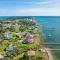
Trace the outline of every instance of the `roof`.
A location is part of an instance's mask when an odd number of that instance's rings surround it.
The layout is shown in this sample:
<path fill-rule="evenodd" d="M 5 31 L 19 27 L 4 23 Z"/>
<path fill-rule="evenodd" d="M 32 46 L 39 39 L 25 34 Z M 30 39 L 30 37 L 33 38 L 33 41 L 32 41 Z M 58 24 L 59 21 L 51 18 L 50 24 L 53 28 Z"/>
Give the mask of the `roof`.
<path fill-rule="evenodd" d="M 13 44 L 9 44 L 11 45 L 7 45 L 9 46 L 5 49 L 8 51 L 9 51 L 13 50 L 14 46 L 13 48 Z"/>
<path fill-rule="evenodd" d="M 46 52 L 46 49 L 45 48 L 41 48 L 41 50 L 42 52 Z"/>
<path fill-rule="evenodd" d="M 2 23 L 0 23 L 0 27 L 2 27 Z"/>
<path fill-rule="evenodd" d="M 35 56 L 35 51 L 31 50 L 30 50 L 26 52 L 26 55 L 29 56 Z"/>
<path fill-rule="evenodd" d="M 3 34 L 4 38 L 10 39 L 9 38 L 8 32 L 4 32 Z"/>
<path fill-rule="evenodd" d="M 0 54 L 0 59 L 3 58 L 5 57 Z"/>
<path fill-rule="evenodd" d="M 33 36 L 31 35 L 27 35 L 24 40 L 24 42 L 31 43 L 33 42 Z"/>

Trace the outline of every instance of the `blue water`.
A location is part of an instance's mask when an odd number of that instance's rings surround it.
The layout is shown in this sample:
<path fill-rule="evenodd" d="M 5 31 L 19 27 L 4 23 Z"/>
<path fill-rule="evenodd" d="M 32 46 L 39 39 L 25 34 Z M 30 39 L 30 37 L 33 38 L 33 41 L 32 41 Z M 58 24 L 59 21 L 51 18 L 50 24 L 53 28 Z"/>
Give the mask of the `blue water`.
<path fill-rule="evenodd" d="M 60 43 L 60 16 L 36 16 L 35 18 L 40 25 L 42 36 L 45 43 Z M 52 49 L 60 49 L 60 44 L 56 44 L 52 45 L 53 44 L 49 45 L 46 45 L 46 47 L 48 47 Z M 53 51 L 53 56 L 54 54 L 57 58 L 57 60 L 60 60 L 60 50 L 58 51 Z"/>
<path fill-rule="evenodd" d="M 47 43 L 60 43 L 60 16 L 33 16 L 34 19 L 39 23 L 40 27 L 41 34 L 44 42 Z M 48 47 L 52 49 L 60 49 L 60 44 L 56 44 L 58 45 L 55 44 L 53 45 L 46 45 L 46 47 Z M 60 60 L 60 51 L 53 51 L 53 56 L 54 54 L 57 58 L 57 60 Z M 6 18 L 17 17 L 15 16 L 2 16 L 4 17 L 0 16 L 0 18 Z M 28 16 L 27 15 L 27 17 L 28 17 Z"/>

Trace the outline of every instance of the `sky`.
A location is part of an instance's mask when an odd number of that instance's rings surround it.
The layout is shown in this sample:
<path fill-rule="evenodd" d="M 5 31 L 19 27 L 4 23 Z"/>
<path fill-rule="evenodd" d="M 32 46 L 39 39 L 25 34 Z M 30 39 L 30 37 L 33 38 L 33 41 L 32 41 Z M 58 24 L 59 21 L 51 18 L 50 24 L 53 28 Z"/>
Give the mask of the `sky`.
<path fill-rule="evenodd" d="M 60 16 L 60 0 L 0 0 L 0 16 Z"/>

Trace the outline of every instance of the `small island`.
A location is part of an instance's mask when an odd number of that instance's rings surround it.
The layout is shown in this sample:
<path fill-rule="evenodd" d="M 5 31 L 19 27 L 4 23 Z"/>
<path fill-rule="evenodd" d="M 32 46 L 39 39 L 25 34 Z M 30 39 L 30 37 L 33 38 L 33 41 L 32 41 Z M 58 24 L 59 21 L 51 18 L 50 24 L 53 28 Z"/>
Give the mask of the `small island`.
<path fill-rule="evenodd" d="M 40 33 L 39 27 L 35 20 L 33 18 L 25 17 L 20 18 L 22 17 L 15 17 L 13 18 L 6 18 L 0 19 L 0 60 L 53 60 L 52 56 L 50 51 L 47 51 L 50 49 L 46 48 L 44 48 L 46 47 L 42 45 Z"/>

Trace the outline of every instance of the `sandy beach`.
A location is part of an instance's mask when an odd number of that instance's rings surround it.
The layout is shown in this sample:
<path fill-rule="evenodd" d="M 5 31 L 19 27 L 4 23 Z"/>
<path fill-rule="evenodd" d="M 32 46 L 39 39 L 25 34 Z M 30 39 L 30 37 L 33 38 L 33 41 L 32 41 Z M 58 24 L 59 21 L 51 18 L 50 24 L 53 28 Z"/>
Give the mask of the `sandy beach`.
<path fill-rule="evenodd" d="M 53 57 L 52 53 L 49 48 L 46 48 L 47 54 L 48 52 L 49 60 L 54 60 Z"/>

